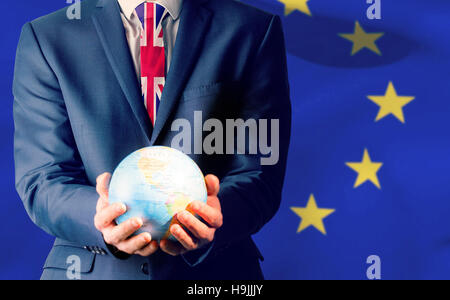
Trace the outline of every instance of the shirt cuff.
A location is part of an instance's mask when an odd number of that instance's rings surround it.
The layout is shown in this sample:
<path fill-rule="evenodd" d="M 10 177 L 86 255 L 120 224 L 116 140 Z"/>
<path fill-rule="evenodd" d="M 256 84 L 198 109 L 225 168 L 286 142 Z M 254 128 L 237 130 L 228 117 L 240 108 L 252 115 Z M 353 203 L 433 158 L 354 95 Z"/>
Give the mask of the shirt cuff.
<path fill-rule="evenodd" d="M 116 258 L 120 260 L 126 260 L 132 256 L 126 253 L 121 251 L 115 247 L 104 242 L 109 253 Z"/>
<path fill-rule="evenodd" d="M 204 261 L 208 256 L 214 247 L 215 243 L 215 241 L 214 241 L 207 246 L 197 250 L 188 252 L 182 255 L 183 260 L 191 267 L 195 267 Z"/>

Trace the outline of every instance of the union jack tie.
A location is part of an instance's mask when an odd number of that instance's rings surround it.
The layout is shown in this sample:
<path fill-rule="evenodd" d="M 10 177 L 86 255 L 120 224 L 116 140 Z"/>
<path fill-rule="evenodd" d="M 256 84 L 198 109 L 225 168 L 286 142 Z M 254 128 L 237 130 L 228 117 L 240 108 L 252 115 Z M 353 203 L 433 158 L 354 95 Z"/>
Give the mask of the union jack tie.
<path fill-rule="evenodd" d="M 141 51 L 141 77 L 142 93 L 145 106 L 153 125 L 155 125 L 157 112 L 159 107 L 165 82 L 165 53 L 163 37 L 162 18 L 164 14 L 165 8 L 158 4 L 150 2 L 144 2 L 136 8 L 136 12 L 143 26 L 143 31 L 141 37 L 140 47 Z"/>

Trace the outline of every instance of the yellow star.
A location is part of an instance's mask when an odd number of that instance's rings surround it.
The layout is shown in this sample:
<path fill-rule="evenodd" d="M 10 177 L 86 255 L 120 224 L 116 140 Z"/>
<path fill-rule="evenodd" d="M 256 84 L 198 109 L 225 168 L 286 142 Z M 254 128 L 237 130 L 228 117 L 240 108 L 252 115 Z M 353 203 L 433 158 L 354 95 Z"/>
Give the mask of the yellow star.
<path fill-rule="evenodd" d="M 307 3 L 310 0 L 279 0 L 279 2 L 283 3 L 285 6 L 285 16 L 290 15 L 293 11 L 297 10 L 306 14 L 310 16 L 312 16 Z"/>
<path fill-rule="evenodd" d="M 314 195 L 311 195 L 306 208 L 296 207 L 291 207 L 291 210 L 296 214 L 302 219 L 298 229 L 296 233 L 299 233 L 311 226 L 313 226 L 323 234 L 326 235 L 326 231 L 322 220 L 336 211 L 333 209 L 324 209 L 318 208 L 315 200 Z"/>
<path fill-rule="evenodd" d="M 365 48 L 367 48 L 379 55 L 382 55 L 375 42 L 385 34 L 383 33 L 366 33 L 359 23 L 360 22 L 356 21 L 355 26 L 355 30 L 353 34 L 338 34 L 343 38 L 347 39 L 353 43 L 352 56 L 360 51 Z"/>
<path fill-rule="evenodd" d="M 381 188 L 377 175 L 377 173 L 381 167 L 382 167 L 383 163 L 377 162 L 372 162 L 367 149 L 365 149 L 362 162 L 361 163 L 353 162 L 345 164 L 359 174 L 354 186 L 355 189 L 367 181 L 371 181 L 376 187 Z"/>
<path fill-rule="evenodd" d="M 376 122 L 387 116 L 391 114 L 395 116 L 400 122 L 405 123 L 403 111 L 403 107 L 405 106 L 416 98 L 412 96 L 400 96 L 398 95 L 392 82 L 389 82 L 385 96 L 368 96 L 368 98 L 375 103 L 381 107 L 376 118 Z"/>

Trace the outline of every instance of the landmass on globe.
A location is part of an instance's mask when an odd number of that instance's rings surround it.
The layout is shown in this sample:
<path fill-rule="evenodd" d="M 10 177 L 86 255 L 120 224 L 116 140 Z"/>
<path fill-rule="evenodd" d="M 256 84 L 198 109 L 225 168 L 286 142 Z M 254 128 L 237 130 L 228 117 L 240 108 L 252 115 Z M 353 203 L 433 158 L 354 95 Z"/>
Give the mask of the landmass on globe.
<path fill-rule="evenodd" d="M 191 202 L 196 201 L 206 202 L 207 192 L 203 174 L 194 161 L 180 151 L 167 147 L 156 146 L 141 149 L 132 153 L 122 161 L 113 173 L 109 191 L 109 203 L 121 202 L 127 205 L 127 212 L 116 220 L 119 224 L 133 217 L 141 217 L 145 224 L 136 234 L 143 232 L 149 232 L 155 240 L 170 238 L 169 228 L 173 221 L 173 217 L 179 212 L 186 209 Z"/>

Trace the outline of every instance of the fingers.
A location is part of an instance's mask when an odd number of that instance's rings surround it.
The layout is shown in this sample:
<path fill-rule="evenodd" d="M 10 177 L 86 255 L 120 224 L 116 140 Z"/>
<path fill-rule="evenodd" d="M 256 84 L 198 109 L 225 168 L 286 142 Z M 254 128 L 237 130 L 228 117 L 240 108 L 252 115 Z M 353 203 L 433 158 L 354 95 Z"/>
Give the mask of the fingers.
<path fill-rule="evenodd" d="M 209 227 L 187 211 L 183 211 L 177 215 L 177 219 L 196 237 L 201 240 L 204 240 L 208 242 L 211 242 L 213 238 L 211 230 Z M 171 233 L 184 245 L 182 241 L 178 239 L 178 235 Z M 184 234 L 180 234 L 180 237 L 184 238 Z"/>
<path fill-rule="evenodd" d="M 221 227 L 223 223 L 223 218 L 222 214 L 220 210 L 214 207 L 199 201 L 195 201 L 190 204 L 188 209 L 192 211 L 193 213 L 197 214 L 207 222 L 211 227 L 216 228 L 216 229 Z M 218 198 L 216 197 L 208 197 L 211 198 Z M 180 214 L 183 215 L 185 214 Z"/>
<path fill-rule="evenodd" d="M 177 256 L 183 254 L 187 252 L 187 250 L 183 248 L 183 246 L 172 242 L 168 240 L 163 240 L 160 242 L 160 246 L 161 250 L 168 254 L 172 256 Z"/>
<path fill-rule="evenodd" d="M 134 254 L 144 248 L 147 247 L 152 240 L 151 235 L 148 233 L 143 233 L 139 235 L 123 241 L 117 244 L 116 248 L 120 249 L 119 250 L 128 254 Z"/>
<path fill-rule="evenodd" d="M 215 209 L 219 212 L 221 213 L 221 205 L 218 197 L 216 196 L 208 196 L 207 201 L 207 205 Z"/>
<path fill-rule="evenodd" d="M 116 226 L 114 220 L 125 213 L 127 209 L 125 205 L 121 203 L 116 203 L 109 206 L 108 199 L 108 193 L 111 177 L 111 173 L 104 173 L 97 177 L 96 184 L 96 190 L 99 195 L 99 199 L 97 203 L 97 213 L 94 220 L 96 228 L 102 233 L 106 243 L 114 246 L 123 252 L 130 254 L 137 254 L 143 256 L 149 256 L 158 250 L 158 243 L 152 240 L 150 233 L 143 233 L 137 236 L 128 238 L 144 225 L 141 218 L 134 218 Z"/>
<path fill-rule="evenodd" d="M 112 245 L 117 245 L 122 242 L 124 241 L 139 229 L 143 226 L 143 222 L 141 218 L 133 218 L 124 222 L 117 226 L 115 226 L 105 235 L 104 236 L 105 242 Z"/>
<path fill-rule="evenodd" d="M 145 257 L 149 256 L 153 254 L 159 249 L 159 245 L 158 242 L 154 241 L 152 242 L 143 248 L 135 252 L 135 254 Z"/>
<path fill-rule="evenodd" d="M 109 173 L 104 173 L 97 177 L 96 183 L 96 188 L 97 192 L 100 196 L 101 197 L 106 199 L 108 198 L 108 194 L 109 184 L 111 178 L 111 174 Z"/>
<path fill-rule="evenodd" d="M 171 234 L 182 244 L 185 249 L 190 251 L 194 250 L 198 248 L 198 244 L 180 225 L 176 224 L 170 228 L 170 230 Z"/>
<path fill-rule="evenodd" d="M 208 196 L 217 196 L 219 192 L 220 188 L 220 182 L 218 178 L 214 175 L 207 175 L 205 178 L 205 180 L 207 188 Z"/>
<path fill-rule="evenodd" d="M 125 205 L 121 203 L 115 203 L 97 212 L 97 213 L 94 220 L 96 228 L 101 231 L 112 224 L 116 218 L 122 215 L 126 212 L 127 209 Z"/>
<path fill-rule="evenodd" d="M 99 197 L 98 202 L 97 200 L 96 211 L 97 213 L 101 211 L 107 207 L 108 207 L 109 204 L 108 199 L 102 198 L 104 197 Z"/>
<path fill-rule="evenodd" d="M 98 195 L 99 193 L 99 198 L 97 203 L 96 210 L 98 212 L 103 209 L 107 207 L 109 205 L 108 198 L 108 193 L 109 183 L 111 176 L 109 173 L 105 173 L 97 177 L 97 183 L 96 188 Z"/>

